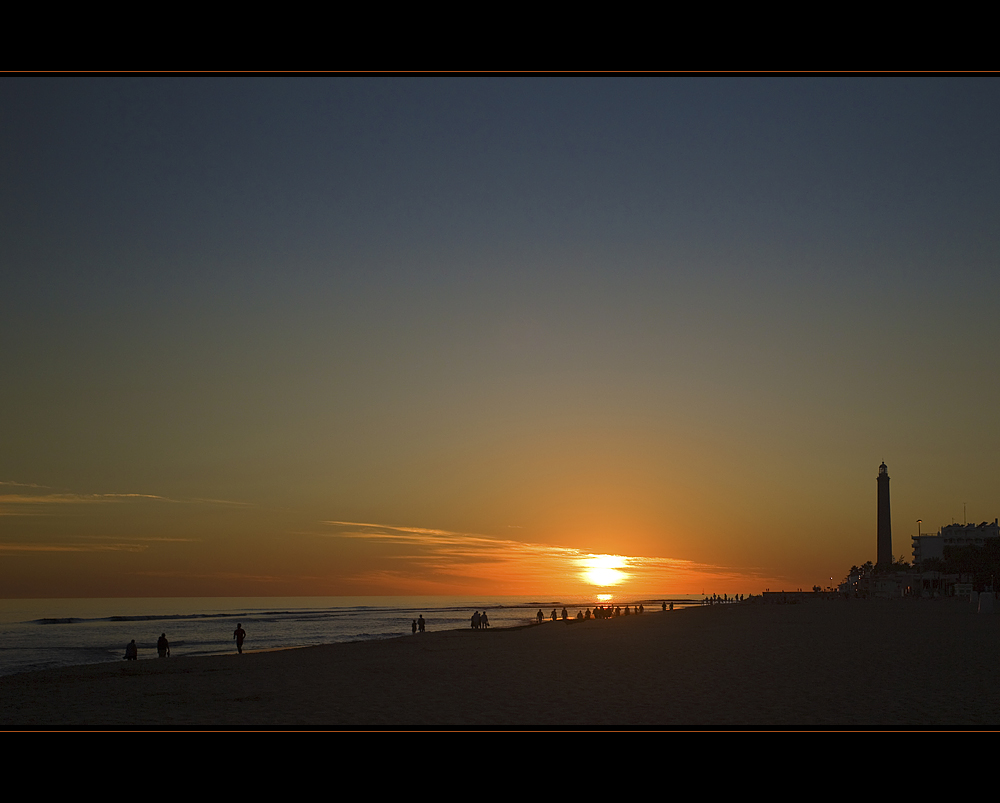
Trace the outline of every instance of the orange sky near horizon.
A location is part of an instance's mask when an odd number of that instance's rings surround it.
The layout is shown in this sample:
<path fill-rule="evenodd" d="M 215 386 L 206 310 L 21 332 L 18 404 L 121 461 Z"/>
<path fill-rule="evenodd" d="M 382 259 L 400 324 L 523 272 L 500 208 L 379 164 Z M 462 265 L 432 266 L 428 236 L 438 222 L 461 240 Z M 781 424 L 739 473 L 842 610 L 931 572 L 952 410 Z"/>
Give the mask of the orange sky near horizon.
<path fill-rule="evenodd" d="M 34 493 L 0 493 L 0 514 L 8 524 L 15 517 L 22 532 L 38 532 L 38 536 L 18 544 L 0 543 L 0 581 L 6 598 L 47 597 L 425 595 L 612 594 L 619 597 L 663 594 L 741 593 L 768 579 L 739 570 L 676 559 L 588 552 L 580 549 L 524 541 L 513 527 L 507 537 L 363 522 L 297 520 L 284 511 L 212 500 L 181 500 L 135 494 L 88 495 L 48 493 L 34 487 Z M 272 528 L 280 524 L 302 527 L 277 534 Z"/>

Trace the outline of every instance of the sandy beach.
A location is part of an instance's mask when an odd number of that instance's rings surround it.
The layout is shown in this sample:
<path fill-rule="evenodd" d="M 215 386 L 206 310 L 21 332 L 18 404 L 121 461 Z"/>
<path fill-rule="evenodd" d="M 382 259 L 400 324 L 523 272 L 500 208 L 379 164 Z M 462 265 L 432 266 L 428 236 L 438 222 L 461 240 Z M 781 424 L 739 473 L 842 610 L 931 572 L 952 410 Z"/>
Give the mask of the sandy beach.
<path fill-rule="evenodd" d="M 685 729 L 826 728 L 945 729 L 994 728 L 1000 725 L 1000 617 L 978 614 L 965 602 L 909 601 L 818 601 L 804 604 L 705 607 L 602 621 L 555 623 L 510 630 L 430 632 L 412 637 L 230 656 L 156 659 L 50 670 L 0 678 L 0 724 L 5 729 Z"/>

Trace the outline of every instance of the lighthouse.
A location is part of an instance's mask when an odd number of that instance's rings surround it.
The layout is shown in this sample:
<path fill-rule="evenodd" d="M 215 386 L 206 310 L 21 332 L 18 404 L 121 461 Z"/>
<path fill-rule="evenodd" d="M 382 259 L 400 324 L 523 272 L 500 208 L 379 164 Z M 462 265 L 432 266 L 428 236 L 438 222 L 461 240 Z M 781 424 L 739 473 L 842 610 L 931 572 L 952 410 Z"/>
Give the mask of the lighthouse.
<path fill-rule="evenodd" d="M 882 462 L 878 470 L 877 489 L 877 567 L 888 570 L 893 562 L 893 557 L 891 535 L 891 526 L 889 480 L 886 463 Z"/>

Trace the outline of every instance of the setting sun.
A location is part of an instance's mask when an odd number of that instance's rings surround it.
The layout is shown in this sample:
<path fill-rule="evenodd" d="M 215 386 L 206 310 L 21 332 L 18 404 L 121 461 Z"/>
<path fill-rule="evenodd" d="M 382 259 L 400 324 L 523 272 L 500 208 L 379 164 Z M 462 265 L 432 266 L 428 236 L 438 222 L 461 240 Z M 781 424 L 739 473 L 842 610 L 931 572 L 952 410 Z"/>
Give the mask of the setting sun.
<path fill-rule="evenodd" d="M 628 575 L 621 570 L 627 565 L 626 559 L 620 556 L 608 555 L 597 555 L 579 559 L 583 568 L 582 577 L 593 585 L 602 586 L 616 585 L 628 579 Z"/>

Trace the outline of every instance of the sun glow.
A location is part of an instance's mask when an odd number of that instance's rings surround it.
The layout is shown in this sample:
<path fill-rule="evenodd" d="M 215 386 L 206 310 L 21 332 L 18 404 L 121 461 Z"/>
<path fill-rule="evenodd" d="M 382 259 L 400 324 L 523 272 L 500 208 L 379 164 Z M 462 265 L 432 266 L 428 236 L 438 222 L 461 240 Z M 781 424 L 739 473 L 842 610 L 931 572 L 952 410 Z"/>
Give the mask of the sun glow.
<path fill-rule="evenodd" d="M 627 566 L 627 560 L 621 556 L 609 555 L 594 555 L 579 559 L 583 568 L 582 575 L 584 579 L 594 585 L 602 587 L 616 585 L 628 579 L 628 575 L 621 570 Z"/>

